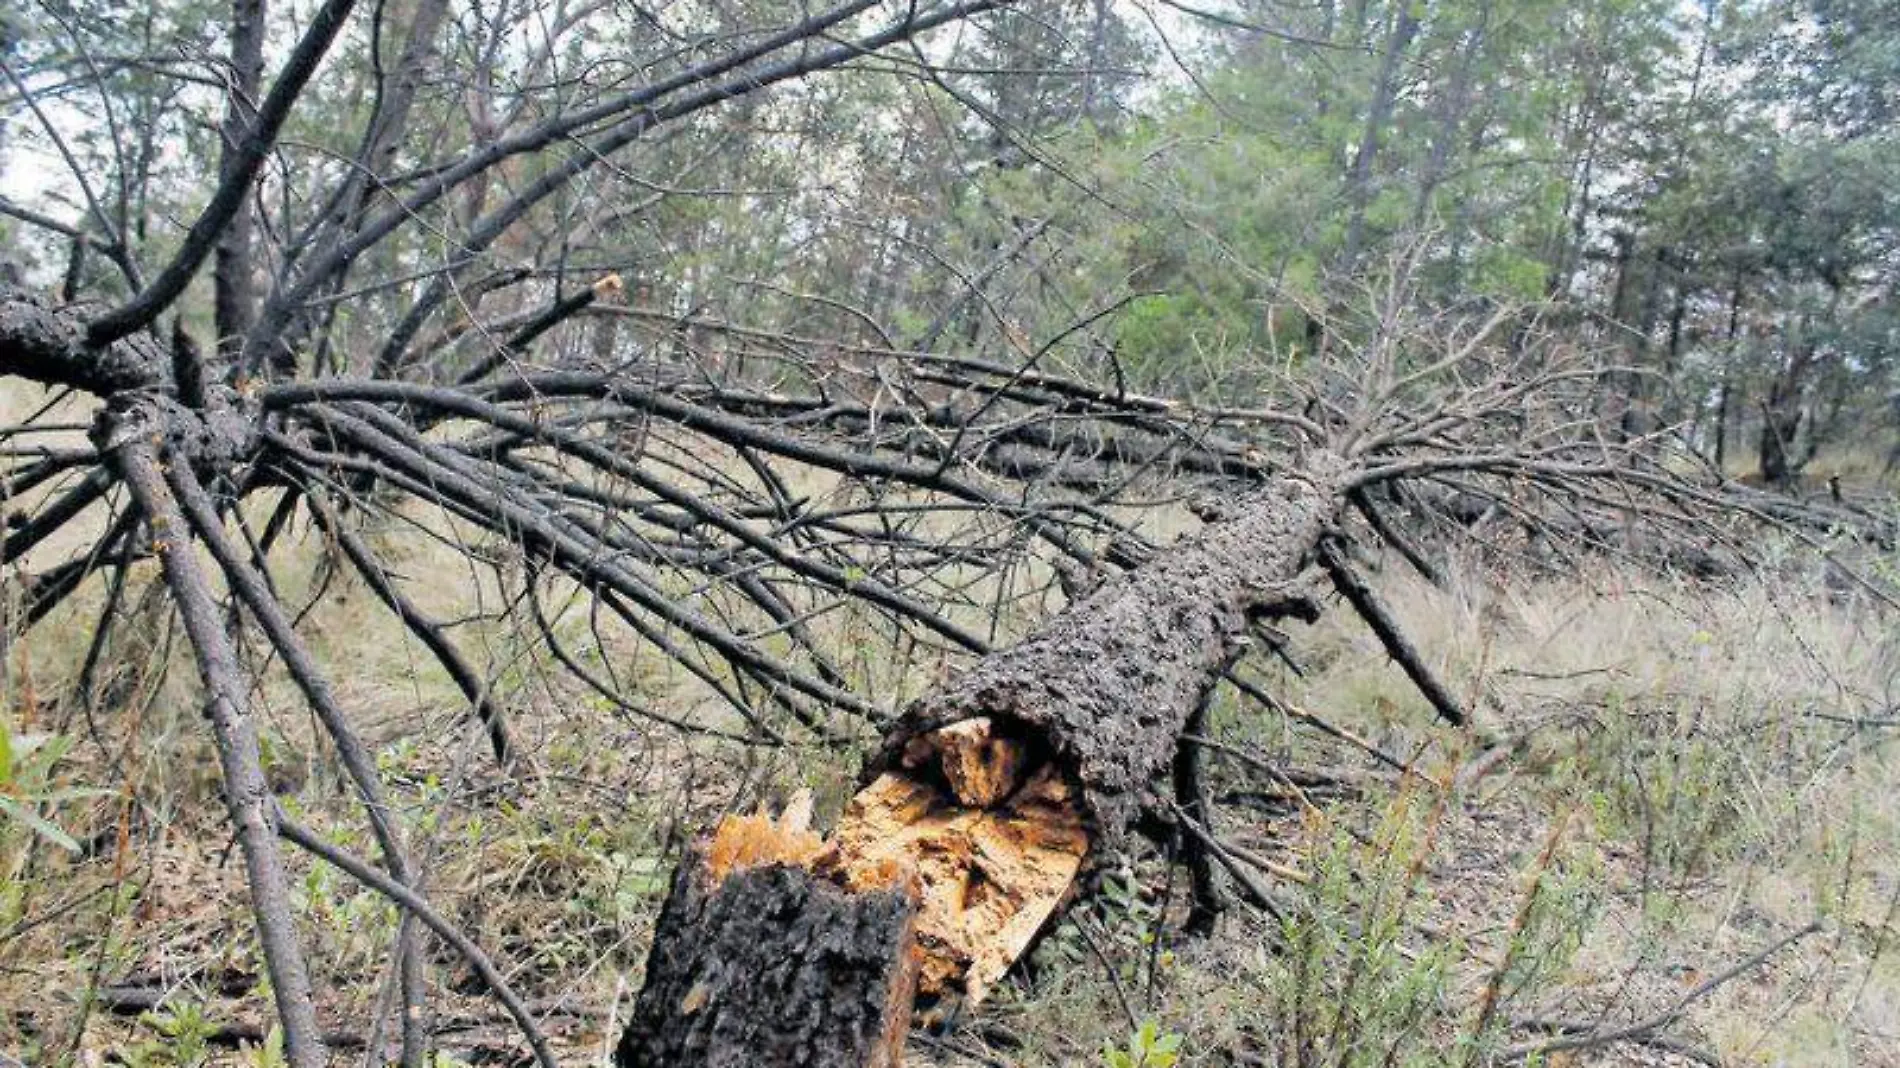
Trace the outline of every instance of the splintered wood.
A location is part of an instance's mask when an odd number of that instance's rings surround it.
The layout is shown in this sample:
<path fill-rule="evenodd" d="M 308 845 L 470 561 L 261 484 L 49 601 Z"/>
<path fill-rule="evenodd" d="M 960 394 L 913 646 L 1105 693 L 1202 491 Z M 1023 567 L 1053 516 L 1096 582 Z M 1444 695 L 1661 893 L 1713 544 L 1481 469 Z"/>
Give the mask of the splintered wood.
<path fill-rule="evenodd" d="M 987 808 L 1006 798 L 1021 780 L 1030 750 L 1022 741 L 999 736 L 992 721 L 986 717 L 958 723 L 912 741 L 906 748 L 902 765 L 907 769 L 927 768 L 932 758 L 936 759 L 951 791 L 960 803 L 968 807 Z"/>
<path fill-rule="evenodd" d="M 860 871 L 874 881 L 895 866 L 914 870 L 919 888 L 918 943 L 923 955 L 918 993 L 927 995 L 962 994 L 967 1002 L 978 1000 L 1021 954 L 1073 884 L 1088 841 L 1061 776 L 1046 764 L 1001 805 L 991 809 L 966 808 L 933 784 L 896 774 L 882 776 L 852 800 L 819 870 L 838 872 L 844 884 L 856 890 Z"/>
<path fill-rule="evenodd" d="M 1090 844 L 1072 788 L 1054 764 L 1038 758 L 1027 740 L 1007 736 L 988 718 L 969 720 L 916 739 L 906 750 L 900 768 L 879 777 L 850 800 L 830 841 L 823 842 L 805 827 L 806 816 L 792 811 L 776 822 L 763 815 L 729 817 L 718 826 L 707 852 L 707 869 L 714 879 L 768 863 L 801 866 L 853 893 L 903 888 L 918 904 L 915 947 L 919 958 L 918 994 L 933 997 L 960 995 L 966 1004 L 976 1002 L 1013 964 L 1069 892 Z"/>
<path fill-rule="evenodd" d="M 800 795 L 776 821 L 767 814 L 727 816 L 717 827 L 704 855 L 705 870 L 713 881 L 722 880 L 730 874 L 770 864 L 782 864 L 808 868 L 824 847 L 823 839 L 809 830 L 810 796 L 808 792 Z"/>

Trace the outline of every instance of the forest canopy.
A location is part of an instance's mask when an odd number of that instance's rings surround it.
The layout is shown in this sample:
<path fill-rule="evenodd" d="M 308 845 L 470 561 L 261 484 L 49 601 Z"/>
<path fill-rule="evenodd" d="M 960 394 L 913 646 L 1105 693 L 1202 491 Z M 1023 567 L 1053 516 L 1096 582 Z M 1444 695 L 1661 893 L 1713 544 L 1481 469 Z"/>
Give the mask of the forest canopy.
<path fill-rule="evenodd" d="M 765 8 L 504 5 L 496 11 L 376 10 L 346 21 L 273 148 L 255 197 L 276 275 L 321 274 L 301 252 L 339 189 L 361 202 L 411 186 L 405 222 L 387 214 L 359 240 L 316 260 L 369 256 L 343 322 L 298 343 L 312 369 L 415 360 L 451 290 L 438 271 L 452 265 L 463 299 L 525 309 L 616 273 L 640 312 L 821 336 L 839 342 L 990 350 L 1018 335 L 1033 347 L 1071 327 L 1055 358 L 1116 361 L 1142 389 L 1215 390 L 1266 352 L 1299 355 L 1340 288 L 1400 252 L 1421 257 L 1420 300 L 1442 308 L 1482 299 L 1561 304 L 1576 337 L 1625 350 L 1638 418 L 1683 426 L 1696 450 L 1778 481 L 1799 476 L 1824 447 L 1856 438 L 1863 460 L 1884 468 L 1894 445 L 1893 310 L 1896 18 L 1882 3 L 1683 4 L 1660 2 L 1242 5 L 1217 10 L 1159 4 L 987 4 L 927 13 L 943 32 L 873 26 L 882 9 L 856 4 L 819 21 L 909 43 L 865 55 L 793 60 L 757 91 L 735 80 L 629 125 L 646 92 L 736 35 L 765 49 L 784 16 Z M 114 260 L 158 262 L 181 243 L 233 121 L 222 92 L 233 75 L 219 9 L 41 5 L 8 16 L 7 244 L 33 280 L 96 296 L 133 288 Z M 267 323 L 316 296 L 314 280 L 263 294 Z M 216 331 L 209 305 L 181 308 L 195 334 Z M 579 159 L 561 146 L 579 132 L 608 135 Z M 994 279 L 983 307 L 961 295 L 974 277 Z"/>

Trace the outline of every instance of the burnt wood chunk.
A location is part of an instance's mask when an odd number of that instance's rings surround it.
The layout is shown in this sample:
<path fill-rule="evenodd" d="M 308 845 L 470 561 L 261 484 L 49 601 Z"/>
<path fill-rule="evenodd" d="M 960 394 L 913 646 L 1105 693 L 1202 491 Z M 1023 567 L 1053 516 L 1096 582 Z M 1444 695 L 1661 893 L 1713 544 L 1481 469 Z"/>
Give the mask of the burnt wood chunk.
<path fill-rule="evenodd" d="M 661 914 L 643 988 L 614 1056 L 620 1068 L 751 1068 L 755 1066 L 895 1068 L 899 1064 L 916 982 L 915 903 L 903 887 L 852 893 L 795 864 L 772 863 L 716 878 L 697 856 L 679 870 Z"/>

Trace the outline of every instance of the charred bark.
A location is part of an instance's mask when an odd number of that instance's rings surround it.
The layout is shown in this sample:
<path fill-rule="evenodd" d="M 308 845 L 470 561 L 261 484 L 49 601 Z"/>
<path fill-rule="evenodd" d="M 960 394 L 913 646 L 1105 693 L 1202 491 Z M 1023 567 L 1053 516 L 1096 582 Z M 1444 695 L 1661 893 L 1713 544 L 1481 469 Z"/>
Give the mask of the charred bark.
<path fill-rule="evenodd" d="M 15 375 L 44 385 L 69 387 L 100 396 L 163 385 L 170 357 L 147 335 L 134 335 L 112 344 L 97 347 L 88 342 L 83 322 L 66 307 L 56 305 L 27 290 L 0 285 L 0 374 Z"/>
<path fill-rule="evenodd" d="M 1243 645 L 1253 620 L 1311 613 L 1303 574 L 1321 537 L 1331 529 L 1345 500 L 1346 463 L 1319 453 L 1228 522 L 1216 524 L 1138 569 L 1110 580 L 1010 649 L 994 654 L 939 691 L 916 702 L 891 729 L 868 769 L 872 775 L 897 767 L 912 741 L 955 723 L 986 716 L 1038 737 L 1080 791 L 1081 806 L 1098 846 L 1116 844 L 1143 811 L 1166 807 L 1152 790 L 1157 774 L 1171 765 L 1178 736 L 1204 694 Z"/>
<path fill-rule="evenodd" d="M 755 1065 L 882 1068 L 899 1065 L 917 976 L 913 933 L 918 903 L 901 886 L 856 894 L 797 864 L 777 861 L 720 877 L 704 852 L 680 867 L 662 911 L 644 986 L 614 1055 L 621 1068 L 693 1065 L 739 1068 Z"/>

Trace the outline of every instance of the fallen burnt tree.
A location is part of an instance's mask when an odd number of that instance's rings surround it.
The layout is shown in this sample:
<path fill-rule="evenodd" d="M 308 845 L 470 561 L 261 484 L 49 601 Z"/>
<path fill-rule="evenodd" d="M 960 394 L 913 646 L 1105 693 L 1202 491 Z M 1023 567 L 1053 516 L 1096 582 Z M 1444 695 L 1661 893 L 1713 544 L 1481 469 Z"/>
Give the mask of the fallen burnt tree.
<path fill-rule="evenodd" d="M 1743 524 L 1774 526 L 1788 517 L 1673 472 L 1650 442 L 1612 446 L 1568 436 L 1566 386 L 1590 376 L 1508 362 L 1488 367 L 1494 378 L 1400 403 L 1428 378 L 1379 366 L 1365 408 L 1338 412 L 1253 491 L 1210 512 L 1211 526 L 1083 593 L 1019 644 L 991 654 L 888 725 L 830 839 L 811 834 L 803 818 L 728 817 L 681 864 L 659 923 L 636 1009 L 616 1051 L 623 1068 L 754 1063 L 877 1066 L 900 1063 L 901 1024 L 921 1007 L 980 999 L 1075 894 L 1091 864 L 1117 851 L 1133 830 L 1174 837 L 1187 851 L 1197 914 L 1218 909 L 1211 866 L 1225 865 L 1251 902 L 1273 911 L 1272 892 L 1209 833 L 1193 741 L 1209 695 L 1276 617 L 1315 618 L 1328 587 L 1360 616 L 1444 722 L 1469 729 L 1478 710 L 1462 707 L 1353 564 L 1353 540 L 1385 542 L 1430 578 L 1435 567 L 1374 502 L 1411 483 L 1471 485 L 1549 540 L 1596 552 L 1603 542 L 1579 535 L 1575 515 L 1605 513 L 1663 543 L 1733 546 Z M 1520 436 L 1480 444 L 1499 422 Z M 1812 528 L 1807 515 L 1781 528 L 1805 538 Z"/>
<path fill-rule="evenodd" d="M 881 725 L 864 790 L 828 843 L 798 837 L 797 848 L 714 850 L 679 877 L 626 1054 L 635 1063 L 682 1062 L 754 1046 L 792 1020 L 831 1020 L 826 1031 L 785 1030 L 782 1041 L 817 1063 L 875 1063 L 913 999 L 977 998 L 1007 970 L 1088 869 L 1141 824 L 1182 829 L 1202 914 L 1216 909 L 1211 870 L 1227 866 L 1244 897 L 1270 899 L 1211 839 L 1192 749 L 1180 746 L 1207 694 L 1241 655 L 1273 645 L 1272 618 L 1309 614 L 1329 586 L 1360 612 L 1449 723 L 1469 717 L 1380 605 L 1344 546 L 1382 540 L 1419 555 L 1378 504 L 1389 488 L 1454 482 L 1481 491 L 1520 518 L 1614 512 L 1666 538 L 1727 539 L 1725 489 L 1674 475 L 1658 453 L 1577 436 L 1570 413 L 1586 408 L 1592 367 L 1468 346 L 1423 376 L 1385 362 L 1361 370 L 1384 383 L 1347 409 L 1314 392 L 1306 413 L 1171 406 L 1038 370 L 885 353 L 890 380 L 923 366 L 957 367 L 964 390 L 925 420 L 957 430 L 924 456 L 899 419 L 831 425 L 839 396 L 767 394 L 648 366 L 513 371 L 455 387 L 363 377 L 291 378 L 246 390 L 199 380 L 190 357 L 135 334 L 121 342 L 88 342 L 77 311 L 18 294 L 0 306 L 0 354 L 5 370 L 100 397 L 92 446 L 24 460 L 10 482 L 48 495 L 7 537 L 8 562 L 37 560 L 37 548 L 90 512 L 99 532 L 67 561 L 27 576 L 28 620 L 45 618 L 93 575 L 122 576 L 155 560 L 198 653 L 231 800 L 281 1012 L 305 1039 L 316 1034 L 274 837 L 316 852 L 322 844 L 264 806 L 244 668 L 218 619 L 220 582 L 302 690 L 359 793 L 388 874 L 347 855 L 318 854 L 386 894 L 479 965 L 503 1002 L 519 1006 L 495 967 L 408 889 L 406 848 L 362 743 L 268 578 L 268 557 L 299 510 L 334 541 L 339 557 L 459 683 L 499 762 L 512 759 L 509 726 L 448 632 L 409 601 L 360 528 L 404 499 L 443 511 L 517 546 L 534 573 L 559 573 L 729 701 L 755 745 L 779 744 L 793 732 L 824 739 L 853 719 Z M 1064 485 L 1030 484 L 1008 493 L 983 465 L 988 442 L 1035 422 L 1085 425 L 1091 419 L 1149 440 L 1123 486 L 1178 473 L 1153 457 L 1189 457 L 1185 472 L 1230 471 L 1212 526 L 1177 546 L 1157 548 Z M 898 718 L 849 686 L 801 620 L 844 600 L 876 610 L 904 640 L 984 659 Z M 970 559 L 1006 562 L 1033 545 L 1054 565 L 1074 604 L 1002 653 L 941 606 Z M 937 510 L 1008 520 L 996 541 L 948 545 L 920 525 L 853 522 L 853 507 L 795 500 L 779 470 L 819 468 L 885 494 L 900 486 Z M 767 900 L 804 917 L 855 964 L 782 972 L 803 957 L 753 928 Z M 540 609 L 538 579 L 524 592 L 552 654 L 590 687 L 635 714 L 649 715 L 570 651 Z M 762 474 L 749 491 L 723 471 L 677 459 L 711 447 L 729 450 Z M 685 604 L 661 591 L 660 577 L 684 573 L 731 596 Z M 756 968 L 708 972 L 714 963 L 746 959 L 709 947 L 754 946 Z M 859 1007 L 814 1015 L 807 1004 L 823 988 Z M 738 604 L 784 640 L 775 648 L 747 634 Z M 526 1012 L 514 1016 L 543 1061 L 552 1061 Z M 114 591 L 94 631 L 103 648 L 114 621 Z M 261 530 L 240 506 L 255 498 L 270 506 Z M 393 955 L 418 960 L 410 930 Z M 1073 434 L 1053 456 L 1076 459 Z M 648 452 L 625 450 L 634 428 Z"/>
<path fill-rule="evenodd" d="M 1150 792 L 1175 755 L 1188 720 L 1245 645 L 1252 623 L 1293 614 L 1311 617 L 1314 578 L 1307 565 L 1336 518 L 1347 468 L 1337 457 L 1314 455 L 1302 475 L 1282 478 L 1243 513 L 1138 569 L 1108 580 L 1019 644 L 987 658 L 952 685 L 917 703 L 890 729 L 830 842 L 754 817 L 731 818 L 677 876 L 659 925 L 643 992 L 618 1052 L 622 1064 L 896 1064 L 890 1022 L 909 1020 L 913 995 L 974 1000 L 1010 966 L 1063 900 L 1084 862 L 1115 846 L 1138 820 L 1167 806 Z"/>
<path fill-rule="evenodd" d="M 269 572 L 299 515 L 459 688 L 498 765 L 516 759 L 510 725 L 451 626 L 422 610 L 368 532 L 378 525 L 448 515 L 504 550 L 464 550 L 513 594 L 505 601 L 570 676 L 630 719 L 754 747 L 877 736 L 863 789 L 827 841 L 796 825 L 719 831 L 676 880 L 624 1057 L 631 1063 L 715 1063 L 767 1047 L 788 1063 L 879 1063 L 901 1036 L 914 1001 L 979 999 L 1132 829 L 1181 839 L 1201 918 L 1220 909 L 1214 869 L 1226 868 L 1240 897 L 1272 908 L 1273 891 L 1214 835 L 1190 736 L 1208 693 L 1238 661 L 1285 644 L 1271 620 L 1312 614 L 1329 587 L 1361 613 L 1448 723 L 1472 718 L 1383 609 L 1348 549 L 1386 541 L 1428 572 L 1433 565 L 1384 499 L 1391 488 L 1456 483 L 1523 518 L 1616 514 L 1662 538 L 1737 543 L 1725 487 L 1682 475 L 1660 443 L 1607 443 L 1580 429 L 1599 370 L 1576 355 L 1421 337 L 1337 372 L 1359 383 L 1347 403 L 1308 382 L 1285 384 L 1300 408 L 1211 408 L 1141 396 L 1041 368 L 896 351 L 861 352 L 865 367 L 840 376 L 787 337 L 771 342 L 778 363 L 799 372 L 770 390 L 644 359 L 539 368 L 516 362 L 469 382 L 294 374 L 241 385 L 145 332 L 93 341 L 85 310 L 16 291 L 0 298 L 0 371 L 92 396 L 90 444 L 23 457 L 7 474 L 10 490 L 35 502 L 10 529 L 2 552 L 21 574 L 27 626 L 52 617 L 90 583 L 105 587 L 89 659 L 109 650 L 131 575 L 156 575 L 194 650 L 291 1063 L 321 1063 L 321 1038 L 279 838 L 395 901 L 406 919 L 393 942 L 405 1052 L 429 1045 L 423 928 L 455 949 L 507 1009 L 541 1064 L 555 1059 L 502 966 L 439 914 L 422 891 L 374 761 Z M 348 778 L 381 857 L 371 864 L 274 811 L 262 771 L 251 686 L 259 668 L 236 638 L 250 637 L 289 674 Z M 731 708 L 728 721 L 685 721 L 648 708 L 604 665 L 577 652 L 546 605 L 558 581 L 651 655 L 682 666 Z M 901 714 L 855 686 L 809 621 L 842 605 L 861 613 L 895 649 L 975 665 Z M 1034 589 L 1062 588 L 1072 604 L 1002 653 L 970 622 L 969 571 L 1039 564 Z M 1160 548 L 1114 514 L 1191 480 L 1212 490 L 1207 530 Z M 990 446 L 1049 449 L 1044 471 L 1086 460 L 1113 482 L 1017 481 Z M 919 367 L 962 386 L 927 406 L 904 390 Z M 821 500 L 790 489 L 815 470 L 844 487 Z M 852 380 L 897 385 L 867 401 L 847 395 Z"/>
<path fill-rule="evenodd" d="M 358 161 L 288 234 L 267 294 L 248 292 L 257 270 L 214 271 L 214 289 L 251 314 L 220 316 L 217 345 L 198 345 L 177 320 L 186 285 L 247 207 L 261 160 L 351 4 L 338 0 L 313 22 L 240 139 L 211 202 L 148 284 L 123 246 L 125 286 L 95 303 L 0 287 L 0 372 L 45 388 L 49 402 L 5 430 L 23 441 L 0 478 L 14 508 L 0 552 L 21 601 L 19 632 L 85 611 L 76 701 L 98 713 L 98 665 L 112 658 L 130 601 L 149 589 L 185 626 L 289 1064 L 324 1063 L 313 968 L 300 943 L 283 842 L 395 902 L 389 1004 L 355 1034 L 401 1033 L 403 1062 L 422 1065 L 430 1041 L 428 937 L 449 944 L 507 1010 L 539 1064 L 555 1058 L 504 967 L 433 907 L 371 749 L 272 573 L 303 526 L 335 572 L 359 583 L 454 685 L 498 769 L 518 767 L 521 747 L 462 620 L 430 614 L 379 536 L 439 540 L 505 595 L 475 619 L 531 634 L 576 689 L 643 729 L 703 733 L 743 747 L 876 744 L 861 791 L 827 841 L 797 822 L 722 827 L 676 880 L 625 1056 L 631 1063 L 749 1062 L 763 1048 L 785 1063 L 868 1064 L 892 1056 L 914 1000 L 980 999 L 1101 860 L 1136 830 L 1181 837 L 1201 920 L 1217 911 L 1216 867 L 1259 905 L 1273 896 L 1213 835 L 1194 745 L 1185 747 L 1212 689 L 1245 656 L 1283 646 L 1271 620 L 1312 614 L 1329 586 L 1362 615 L 1448 723 L 1472 718 L 1382 607 L 1347 548 L 1384 542 L 1430 574 L 1429 549 L 1385 501 L 1415 487 L 1451 486 L 1563 541 L 1585 544 L 1607 515 L 1669 541 L 1737 545 L 1732 488 L 1692 475 L 1662 440 L 1605 440 L 1590 415 L 1604 370 L 1585 355 L 1537 342 L 1511 313 L 1407 332 L 1402 305 L 1335 326 L 1332 363 L 1302 369 L 1251 408 L 1137 394 L 1083 344 L 1097 313 L 982 357 L 862 338 L 841 324 L 831 340 L 624 308 L 615 276 L 564 268 L 487 278 L 488 294 L 524 284 L 506 313 L 457 298 L 470 266 L 459 254 L 419 276 L 357 284 L 358 261 L 507 159 L 580 139 L 546 176 L 458 227 L 471 254 L 532 221 L 564 184 L 663 124 L 997 6 L 992 0 L 875 12 L 856 0 L 796 24 L 638 89 L 597 87 L 601 102 L 368 188 L 388 130 L 406 121 L 393 93 Z M 276 810 L 263 764 L 257 681 L 281 669 L 313 716 L 311 746 L 340 765 L 377 856 L 363 859 Z M 841 609 L 894 656 L 969 670 L 904 712 L 845 669 L 816 621 Z M 721 711 L 688 719 L 652 708 L 605 655 L 615 644 L 688 673 Z M 1163 549 L 1126 519 L 1196 492 L 1222 502 L 1205 532 Z M 990 638 L 1013 602 L 971 594 L 973 576 L 1070 605 L 1005 652 Z M 1813 526 L 1743 500 L 1739 519 L 1811 538 Z M 586 602 L 585 649 L 561 622 L 561 598 Z M 333 311 L 360 288 L 387 294 L 348 318 Z"/>

